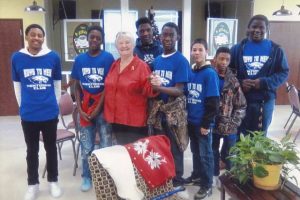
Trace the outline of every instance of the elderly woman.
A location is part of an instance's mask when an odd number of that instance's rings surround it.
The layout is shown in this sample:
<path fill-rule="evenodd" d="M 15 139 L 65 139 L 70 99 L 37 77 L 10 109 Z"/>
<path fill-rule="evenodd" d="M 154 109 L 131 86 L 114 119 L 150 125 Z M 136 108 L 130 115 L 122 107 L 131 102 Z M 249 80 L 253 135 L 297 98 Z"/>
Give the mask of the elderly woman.
<path fill-rule="evenodd" d="M 151 75 L 151 71 L 146 63 L 133 54 L 133 50 L 135 45 L 133 35 L 128 32 L 119 32 L 116 37 L 115 44 L 120 56 L 120 58 L 113 63 L 105 81 L 104 116 L 107 121 L 112 124 L 113 133 L 115 134 L 118 144 L 126 144 L 147 136 L 146 119 L 147 121 L 147 101 L 149 97 L 153 97 L 157 95 L 151 86 L 150 79 L 152 79 L 152 85 L 160 85 L 160 81 Z"/>

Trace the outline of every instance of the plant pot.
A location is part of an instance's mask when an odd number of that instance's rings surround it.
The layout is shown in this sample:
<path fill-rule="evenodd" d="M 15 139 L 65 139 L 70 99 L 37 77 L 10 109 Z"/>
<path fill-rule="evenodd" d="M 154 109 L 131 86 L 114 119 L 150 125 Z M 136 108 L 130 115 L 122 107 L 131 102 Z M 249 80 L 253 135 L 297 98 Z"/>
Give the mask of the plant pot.
<path fill-rule="evenodd" d="M 254 175 L 253 176 L 253 183 L 255 187 L 266 190 L 275 190 L 279 188 L 280 186 L 280 175 L 282 167 L 281 163 L 280 165 L 263 165 L 263 166 L 268 172 L 268 176 L 261 178 Z"/>

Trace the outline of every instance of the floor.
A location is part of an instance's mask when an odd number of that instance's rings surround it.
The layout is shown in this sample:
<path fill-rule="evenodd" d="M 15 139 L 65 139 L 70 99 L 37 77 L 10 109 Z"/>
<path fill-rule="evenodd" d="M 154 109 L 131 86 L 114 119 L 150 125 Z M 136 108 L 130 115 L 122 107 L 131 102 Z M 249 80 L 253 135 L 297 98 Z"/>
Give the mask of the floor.
<path fill-rule="evenodd" d="M 26 154 L 26 147 L 21 129 L 19 117 L 16 116 L 0 117 L 0 139 L 0 172 L 1 176 L 0 181 L 0 200 L 22 200 L 27 187 L 26 174 L 26 162 L 25 158 Z M 64 195 L 59 199 L 64 200 L 80 200 L 85 199 L 94 200 L 96 199 L 94 191 L 92 190 L 88 192 L 84 193 L 79 190 L 81 179 L 80 175 L 81 167 L 78 168 L 76 176 L 72 176 L 73 168 L 73 158 L 71 144 L 64 143 L 62 151 L 63 160 L 59 161 L 59 182 L 64 191 Z M 289 116 L 291 111 L 290 106 L 276 106 L 274 114 L 273 121 L 269 130 L 268 136 L 274 139 L 281 139 L 285 134 L 283 127 Z M 40 191 L 38 200 L 48 200 L 52 199 L 48 192 L 48 187 L 46 179 L 40 178 Z M 192 165 L 192 159 L 190 150 L 188 149 L 185 153 L 185 177 L 190 176 Z M 187 199 L 193 199 L 193 195 L 197 191 L 197 187 L 192 186 L 188 186 L 186 191 L 181 193 L 181 196 Z M 40 158 L 40 174 L 42 174 L 45 162 L 45 154 L 41 143 Z M 216 200 L 220 199 L 220 193 L 218 189 L 213 189 L 213 195 L 207 199 L 212 200 Z M 300 127 L 299 119 L 291 130 L 292 134 L 294 135 Z M 300 139 L 296 139 L 297 146 L 300 148 Z M 300 176 L 297 174 L 298 182 L 300 182 Z"/>

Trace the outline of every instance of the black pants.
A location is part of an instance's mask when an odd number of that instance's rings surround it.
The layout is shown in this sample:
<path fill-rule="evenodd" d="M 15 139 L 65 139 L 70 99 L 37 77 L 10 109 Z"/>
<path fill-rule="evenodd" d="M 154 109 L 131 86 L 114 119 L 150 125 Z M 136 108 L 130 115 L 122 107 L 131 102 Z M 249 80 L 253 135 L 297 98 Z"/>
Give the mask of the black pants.
<path fill-rule="evenodd" d="M 35 122 L 23 121 L 21 122 L 27 148 L 27 155 L 26 159 L 27 161 L 28 185 L 33 185 L 39 183 L 39 177 L 38 173 L 39 163 L 39 138 L 40 132 L 42 132 L 44 143 L 44 147 L 46 152 L 47 170 L 47 180 L 50 182 L 57 182 L 58 170 L 57 152 L 56 143 L 56 135 L 58 119 L 56 119 L 45 121 L 39 122 Z"/>
<path fill-rule="evenodd" d="M 137 140 L 144 138 L 148 136 L 147 128 L 145 127 L 135 127 L 118 124 L 112 124 L 112 130 L 114 135 L 115 135 L 117 142 L 119 145 L 123 145 L 135 142 Z"/>

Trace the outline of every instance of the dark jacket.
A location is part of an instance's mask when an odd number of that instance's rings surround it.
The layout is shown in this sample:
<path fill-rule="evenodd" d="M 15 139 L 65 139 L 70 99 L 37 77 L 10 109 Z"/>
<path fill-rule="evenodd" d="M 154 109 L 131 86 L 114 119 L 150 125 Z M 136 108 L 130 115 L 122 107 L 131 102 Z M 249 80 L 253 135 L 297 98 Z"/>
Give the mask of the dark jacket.
<path fill-rule="evenodd" d="M 182 152 L 186 149 L 189 143 L 189 139 L 187 131 L 187 120 L 186 101 L 186 97 L 183 95 L 175 98 L 169 98 L 168 103 L 164 103 L 163 100 L 154 100 L 153 104 L 150 110 L 149 115 L 147 122 L 147 123 L 150 127 L 150 129 L 154 128 L 162 131 L 163 129 L 161 122 L 162 122 L 162 117 L 161 113 L 164 113 L 168 126 L 174 134 L 176 142 L 179 148 Z"/>
<path fill-rule="evenodd" d="M 151 45 L 147 46 L 143 46 L 140 39 L 137 39 L 136 41 L 136 45 L 134 49 L 134 53 L 141 59 L 145 62 L 152 68 L 151 64 L 155 58 L 163 53 L 163 49 L 160 42 L 155 40 L 153 40 L 153 42 Z"/>
<path fill-rule="evenodd" d="M 255 78 L 260 78 L 260 89 L 256 90 L 252 89 L 248 92 L 244 94 L 247 100 L 247 103 L 256 102 L 261 102 L 267 100 L 276 98 L 276 89 L 287 80 L 288 76 L 289 69 L 286 57 L 284 52 L 282 48 L 277 44 L 271 41 L 272 48 L 271 53 L 267 61 L 258 73 Z M 237 76 L 240 82 L 244 79 L 248 78 L 245 65 L 243 59 L 243 54 L 245 45 L 248 39 L 244 39 L 242 42 L 232 47 L 231 52 L 231 61 L 229 66 Z"/>
<path fill-rule="evenodd" d="M 239 82 L 235 76 L 229 68 L 227 68 L 226 73 L 224 79 L 224 85 L 222 91 L 220 95 L 220 102 L 219 113 L 216 119 L 216 128 L 215 132 L 222 135 L 233 134 L 237 134 L 237 129 L 241 123 L 241 122 L 245 115 L 246 111 L 246 106 L 247 106 L 245 97 L 240 86 Z"/>

